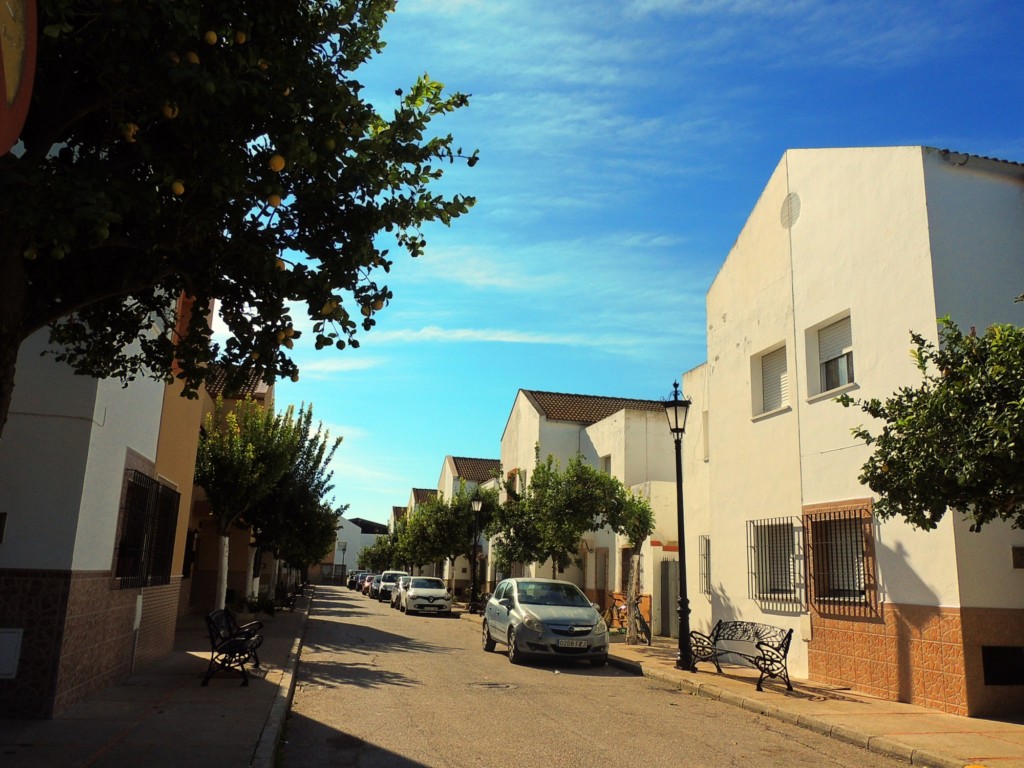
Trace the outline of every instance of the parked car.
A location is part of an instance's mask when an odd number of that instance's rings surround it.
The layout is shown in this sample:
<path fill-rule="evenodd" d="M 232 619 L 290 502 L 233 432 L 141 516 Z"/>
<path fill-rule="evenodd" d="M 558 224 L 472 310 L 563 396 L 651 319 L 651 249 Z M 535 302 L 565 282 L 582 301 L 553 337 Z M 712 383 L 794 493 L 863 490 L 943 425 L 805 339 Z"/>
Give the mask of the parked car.
<path fill-rule="evenodd" d="M 409 576 L 408 572 L 397 570 L 386 570 L 381 575 L 381 581 L 377 596 L 378 601 L 382 601 L 386 599 L 390 599 L 392 590 L 400 576 Z"/>
<path fill-rule="evenodd" d="M 350 573 L 347 580 L 346 585 L 349 589 L 356 589 L 358 584 L 362 577 L 366 572 L 364 571 L 355 571 Z"/>
<path fill-rule="evenodd" d="M 411 577 L 412 576 L 401 576 L 392 591 L 390 600 L 390 604 L 393 609 L 399 608 L 401 604 L 403 592 L 407 590 Z"/>
<path fill-rule="evenodd" d="M 377 599 L 380 588 L 382 576 L 378 574 L 373 576 L 373 578 L 368 580 L 367 585 L 363 593 L 367 595 L 372 599 Z"/>
<path fill-rule="evenodd" d="M 373 579 L 377 574 L 367 573 L 362 578 L 359 584 L 358 589 L 364 595 L 368 594 L 369 589 Z"/>
<path fill-rule="evenodd" d="M 544 579 L 511 578 L 501 582 L 487 603 L 482 624 L 482 643 L 484 651 L 493 652 L 498 642 L 507 645 L 509 662 L 517 664 L 530 657 L 567 658 L 585 659 L 595 666 L 605 666 L 608 656 L 608 633 L 606 624 L 595 607 L 576 585 L 569 582 Z"/>
<path fill-rule="evenodd" d="M 402 599 L 400 609 L 409 615 L 421 612 L 444 613 L 451 613 L 453 598 L 442 579 L 434 577 L 412 577 Z"/>

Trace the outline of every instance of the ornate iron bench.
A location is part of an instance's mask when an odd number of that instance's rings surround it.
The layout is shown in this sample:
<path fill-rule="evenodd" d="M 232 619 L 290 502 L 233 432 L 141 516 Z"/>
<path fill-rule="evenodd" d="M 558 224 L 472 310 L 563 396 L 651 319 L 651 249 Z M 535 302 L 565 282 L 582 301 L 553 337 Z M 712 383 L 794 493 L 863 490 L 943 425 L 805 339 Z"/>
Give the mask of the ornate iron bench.
<path fill-rule="evenodd" d="M 691 648 L 694 665 L 700 662 L 710 662 L 714 664 L 718 672 L 722 672 L 720 661 L 722 657 L 730 654 L 744 660 L 761 672 L 756 686 L 758 691 L 763 691 L 762 684 L 765 677 L 783 679 L 789 691 L 793 690 L 788 674 L 786 661 L 793 633 L 792 629 L 786 630 L 766 624 L 741 621 L 725 621 L 719 620 L 708 636 L 696 631 L 691 631 Z M 749 651 L 743 643 L 754 646 Z"/>
<path fill-rule="evenodd" d="M 226 609 L 214 611 L 207 615 L 206 620 L 211 646 L 211 659 L 201 685 L 207 686 L 210 678 L 220 669 L 238 669 L 242 674 L 242 685 L 247 686 L 250 679 L 244 665 L 251 661 L 256 669 L 261 665 L 256 651 L 264 640 L 258 630 L 262 628 L 262 622 L 256 621 L 239 626 L 232 613 Z"/>

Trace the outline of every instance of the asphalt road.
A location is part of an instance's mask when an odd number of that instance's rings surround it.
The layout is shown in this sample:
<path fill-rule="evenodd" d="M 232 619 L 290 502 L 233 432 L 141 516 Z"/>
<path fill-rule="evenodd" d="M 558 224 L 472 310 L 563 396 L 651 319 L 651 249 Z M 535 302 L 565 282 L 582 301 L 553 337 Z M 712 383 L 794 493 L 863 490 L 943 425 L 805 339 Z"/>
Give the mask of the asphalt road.
<path fill-rule="evenodd" d="M 668 689 L 656 682 L 609 667 L 598 669 L 575 663 L 510 665 L 500 645 L 494 654 L 482 651 L 476 625 L 454 618 L 405 615 L 342 587 L 317 588 L 299 667 L 297 688 L 282 747 L 282 768 L 385 768 L 494 766 L 580 768 L 610 766 L 757 766 L 879 768 L 904 764 L 734 706 Z"/>

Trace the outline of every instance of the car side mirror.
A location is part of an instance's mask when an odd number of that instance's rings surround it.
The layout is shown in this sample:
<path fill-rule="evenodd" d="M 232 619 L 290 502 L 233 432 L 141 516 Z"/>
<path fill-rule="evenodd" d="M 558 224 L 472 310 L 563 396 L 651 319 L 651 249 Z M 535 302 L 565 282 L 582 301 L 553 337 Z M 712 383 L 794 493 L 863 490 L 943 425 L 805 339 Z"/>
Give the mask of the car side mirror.
<path fill-rule="evenodd" d="M 591 606 L 597 611 L 600 613 L 600 608 L 598 604 L 594 602 L 591 602 Z"/>
<path fill-rule="evenodd" d="M 512 600 L 509 598 L 504 598 L 499 601 L 499 605 L 503 606 L 507 611 L 510 611 L 512 607 Z"/>

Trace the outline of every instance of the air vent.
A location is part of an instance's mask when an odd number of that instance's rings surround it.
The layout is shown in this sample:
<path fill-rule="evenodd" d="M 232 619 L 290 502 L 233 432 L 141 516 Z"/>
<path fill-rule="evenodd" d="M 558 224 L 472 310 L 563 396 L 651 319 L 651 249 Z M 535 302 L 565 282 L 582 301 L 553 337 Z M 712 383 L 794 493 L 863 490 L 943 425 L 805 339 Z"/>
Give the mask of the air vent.
<path fill-rule="evenodd" d="M 791 228 L 796 222 L 800 215 L 801 209 L 801 202 L 799 196 L 795 193 L 790 193 L 785 198 L 782 205 L 780 215 L 782 226 L 787 229 Z"/>

